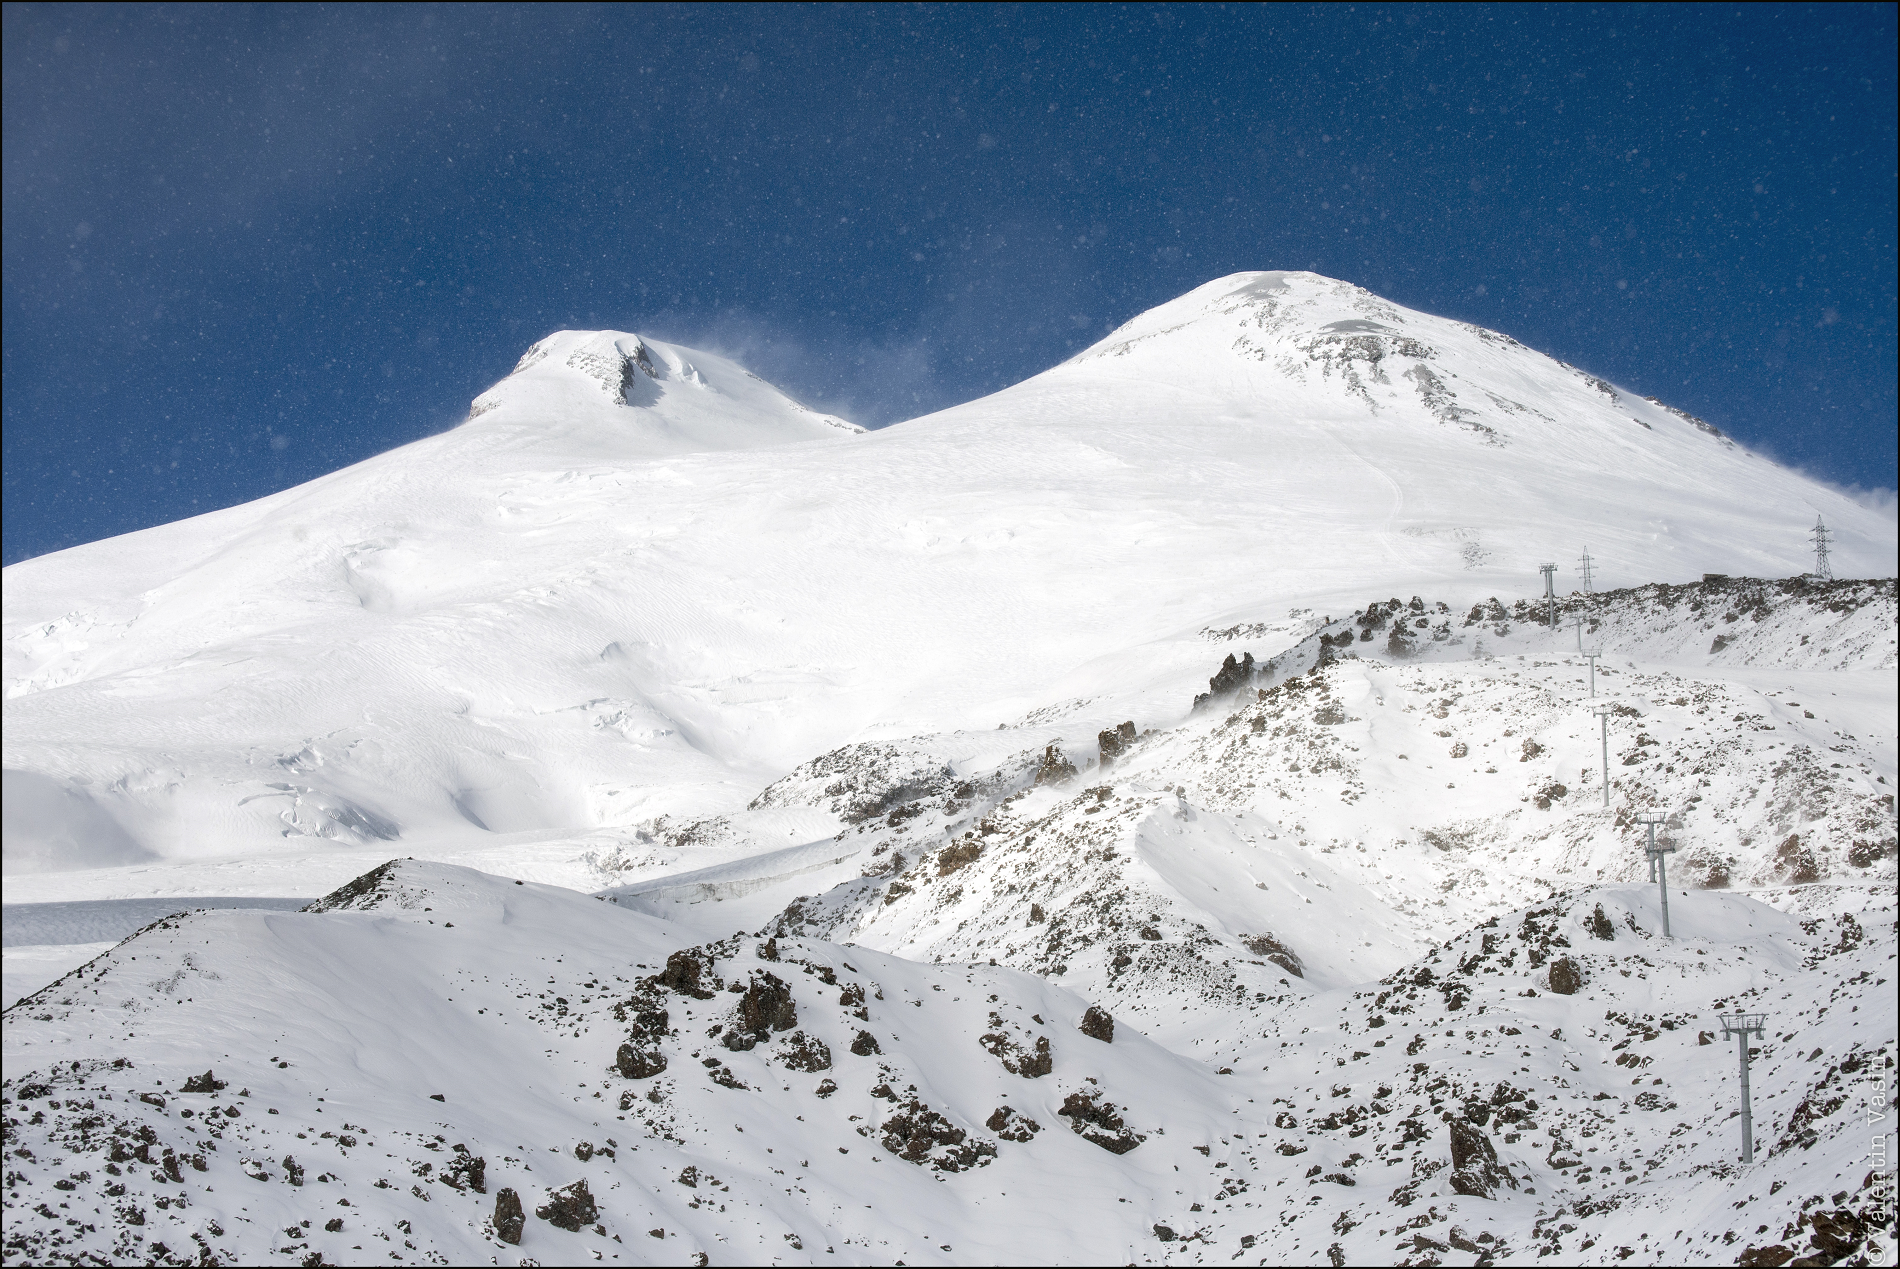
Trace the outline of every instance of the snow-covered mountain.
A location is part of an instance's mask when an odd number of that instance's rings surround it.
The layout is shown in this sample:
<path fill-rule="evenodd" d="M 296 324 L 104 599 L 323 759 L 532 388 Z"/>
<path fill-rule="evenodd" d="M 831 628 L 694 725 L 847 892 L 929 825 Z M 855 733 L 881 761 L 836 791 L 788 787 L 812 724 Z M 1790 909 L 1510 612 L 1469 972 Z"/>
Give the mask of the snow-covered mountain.
<path fill-rule="evenodd" d="M 1894 1263 L 1866 1115 L 1894 1109 L 1899 626 L 1894 525 L 1674 412 L 1480 329 L 1417 313 L 1309 273 L 1226 277 L 1142 316 L 1069 362 L 994 396 L 873 434 L 805 409 L 724 359 L 614 331 L 550 335 L 453 430 L 257 503 L 13 566 L 5 577 L 7 965 L 5 1262 L 630 1262 L 1607 1263 Z M 1756 1164 L 1735 1163 L 1735 1055 L 1716 1013 L 1767 1009 L 1755 1072 Z M 1669 855 L 1671 938 L 1642 853 L 1649 817 Z M 1832 582 L 1802 576 L 1817 513 L 1835 536 Z M 1542 562 L 1564 566 L 1554 607 L 1540 601 Z M 1572 561 L 1589 548 L 1598 589 L 1579 590 Z"/>
<path fill-rule="evenodd" d="M 1653 886 L 1600 887 L 1507 912 L 1364 985 L 1329 989 L 1263 1018 L 1246 1051 L 1221 1068 L 1171 1051 L 1065 989 L 1003 967 L 929 964 L 818 941 L 738 935 L 687 944 L 678 928 L 575 893 L 439 865 L 392 862 L 303 913 L 200 911 L 161 921 L 7 1014 L 6 1263 L 675 1263 L 1227 1263 L 1241 1256 L 1276 1263 L 1540 1263 L 1725 1263 L 1755 1247 L 1890 1260 L 1864 1116 L 1890 1090 L 1894 898 L 1840 912 L 1820 888 L 1770 896 L 1787 908 L 1707 891 L 1673 896 L 1668 940 Z M 1753 1073 L 1761 1166 L 1737 1168 L 1733 1046 L 1712 1042 L 1710 1008 L 1742 1003 L 1772 1010 Z"/>
<path fill-rule="evenodd" d="M 1147 313 L 1071 361 L 996 395 L 870 435 L 799 406 L 725 359 L 620 333 L 561 333 L 541 342 L 450 431 L 258 502 L 22 563 L 4 571 L 8 870 L 169 865 L 166 881 L 88 879 L 79 893 L 170 893 L 313 892 L 353 874 L 386 843 L 571 881 L 566 862 L 654 818 L 731 810 L 803 760 L 851 742 L 1013 724 L 1066 700 L 1096 701 L 1090 720 L 1160 722 L 1204 671 L 1202 631 L 1357 607 L 1368 595 L 1429 593 L 1456 606 L 1533 589 L 1540 562 L 1570 564 L 1588 547 L 1606 584 L 1799 573 L 1816 513 L 1832 525 L 1841 575 L 1888 576 L 1896 549 L 1893 523 L 1736 446 L 1706 426 L 1482 329 L 1398 308 L 1360 289 L 1307 273 L 1226 277 Z M 210 863 L 248 857 L 276 878 Z"/>

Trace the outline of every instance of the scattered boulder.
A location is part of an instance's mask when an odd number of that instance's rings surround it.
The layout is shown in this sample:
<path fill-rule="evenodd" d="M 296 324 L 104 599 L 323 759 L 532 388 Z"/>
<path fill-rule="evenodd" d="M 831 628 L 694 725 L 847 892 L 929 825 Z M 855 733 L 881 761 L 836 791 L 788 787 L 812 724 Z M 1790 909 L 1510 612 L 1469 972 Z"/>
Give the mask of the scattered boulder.
<path fill-rule="evenodd" d="M 702 975 L 710 975 L 710 965 L 704 963 L 690 950 L 681 950 L 670 954 L 665 969 L 654 979 L 659 985 L 702 1000 L 713 998 L 713 992 L 701 986 Z"/>
<path fill-rule="evenodd" d="M 1819 862 L 1811 851 L 1803 846 L 1799 834 L 1791 834 L 1777 847 L 1776 858 L 1790 884 L 1805 885 L 1819 880 L 1821 873 Z"/>
<path fill-rule="evenodd" d="M 1123 1118 L 1113 1104 L 1100 1100 L 1100 1090 L 1090 1089 L 1069 1095 L 1057 1113 L 1070 1119 L 1072 1131 L 1104 1149 L 1117 1155 L 1128 1153 L 1145 1141 L 1145 1136 L 1128 1129 Z"/>
<path fill-rule="evenodd" d="M 1597 904 L 1591 917 L 1586 920 L 1585 927 L 1593 936 L 1601 940 L 1610 941 L 1614 939 L 1614 927 L 1602 908 L 1601 904 Z"/>
<path fill-rule="evenodd" d="M 1497 1161 L 1495 1148 L 1481 1128 L 1467 1120 L 1453 1119 L 1448 1123 L 1453 1167 L 1451 1182 L 1454 1192 L 1466 1196 L 1494 1199 L 1496 1188 L 1502 1184 L 1517 1189 L 1517 1179 Z"/>
<path fill-rule="evenodd" d="M 1539 810 L 1549 810 L 1552 803 L 1567 796 L 1568 790 L 1562 783 L 1548 782 L 1538 789 L 1533 800 Z"/>
<path fill-rule="evenodd" d="M 1544 752 L 1544 747 L 1535 740 L 1527 738 L 1522 742 L 1520 762 L 1528 762 L 1540 755 Z"/>
<path fill-rule="evenodd" d="M 801 1030 L 793 1033 L 788 1039 L 785 1047 L 779 1055 L 779 1060 L 789 1069 L 810 1072 L 817 1072 L 831 1069 L 832 1057 L 829 1048 L 822 1040 L 808 1036 Z"/>
<path fill-rule="evenodd" d="M 1295 976 L 1303 978 L 1303 961 L 1289 946 L 1272 933 L 1264 933 L 1242 939 L 1243 943 L 1254 954 L 1279 966 Z"/>
<path fill-rule="evenodd" d="M 513 1188 L 504 1187 L 497 1192 L 492 1224 L 498 1237 L 504 1242 L 513 1245 L 519 1245 L 525 1221 L 524 1210 L 517 1192 Z"/>
<path fill-rule="evenodd" d="M 910 1162 L 931 1167 L 935 1170 L 953 1172 L 984 1165 L 996 1155 L 996 1146 L 980 1140 L 971 1141 L 966 1132 L 916 1098 L 912 1098 L 884 1121 L 879 1130 L 881 1142 L 887 1150 Z"/>
<path fill-rule="evenodd" d="M 1552 992 L 1557 994 L 1572 995 L 1581 989 L 1584 980 L 1580 967 L 1568 956 L 1557 959 L 1551 963 L 1549 974 L 1549 985 Z"/>
<path fill-rule="evenodd" d="M 1253 655 L 1249 652 L 1243 654 L 1243 660 L 1237 662 L 1232 653 L 1226 656 L 1219 670 L 1209 681 L 1209 692 L 1195 696 L 1194 708 L 1198 709 L 1213 700 L 1231 696 L 1243 688 L 1251 685 L 1256 675 Z"/>
<path fill-rule="evenodd" d="M 438 1174 L 440 1179 L 454 1188 L 472 1190 L 477 1193 L 486 1193 L 485 1179 L 486 1157 L 471 1155 L 465 1144 L 458 1143 L 454 1147 L 456 1155 Z"/>
<path fill-rule="evenodd" d="M 1026 1049 L 1004 1033 L 987 1033 L 979 1038 L 979 1044 L 999 1060 L 1008 1072 L 1028 1078 L 1036 1078 L 1051 1073 L 1053 1067 L 1049 1039 L 1045 1036 L 1037 1036 L 1033 1050 Z"/>
<path fill-rule="evenodd" d="M 1113 1043 L 1114 1021 L 1112 1015 L 1098 1006 L 1089 1005 L 1078 1026 L 1083 1034 L 1106 1043 Z"/>
<path fill-rule="evenodd" d="M 595 1223 L 598 1218 L 597 1206 L 584 1178 L 550 1193 L 548 1204 L 536 1209 L 536 1216 L 560 1228 L 575 1232 Z"/>
<path fill-rule="evenodd" d="M 623 1043 L 617 1048 L 615 1068 L 624 1078 L 640 1079 L 658 1075 L 667 1069 L 667 1060 L 664 1054 L 657 1049 L 640 1049 L 629 1043 Z"/>
<path fill-rule="evenodd" d="M 203 1075 L 187 1078 L 180 1091 L 187 1093 L 214 1093 L 227 1087 L 227 1082 L 216 1079 L 212 1071 L 208 1069 Z"/>
<path fill-rule="evenodd" d="M 767 1038 L 770 1032 L 789 1030 L 796 1026 L 796 1008 L 791 990 L 785 982 L 768 971 L 758 971 L 751 977 L 739 1001 L 736 1024 L 737 1028 L 760 1040 Z"/>
<path fill-rule="evenodd" d="M 1058 745 L 1051 743 L 1046 746 L 1044 754 L 1037 767 L 1034 779 L 1036 785 L 1068 783 L 1078 775 L 1076 766 L 1064 756 Z"/>
<path fill-rule="evenodd" d="M 291 1185 L 301 1187 L 304 1183 L 305 1169 L 291 1156 L 287 1155 L 282 1161 L 282 1165 L 287 1175 L 287 1179 Z"/>
<path fill-rule="evenodd" d="M 1041 1128 L 1039 1123 L 1020 1114 L 1007 1104 L 996 1109 L 987 1120 L 985 1126 L 1003 1140 L 1028 1143 Z"/>
<path fill-rule="evenodd" d="M 585 1162 L 590 1161 L 594 1153 L 593 1143 L 584 1141 L 577 1144 L 574 1149 L 574 1155 L 578 1161 Z"/>
<path fill-rule="evenodd" d="M 940 852 L 937 858 L 937 875 L 948 876 L 973 862 L 982 855 L 983 848 L 980 842 L 973 840 L 967 840 L 949 845 Z"/>
<path fill-rule="evenodd" d="M 1124 721 L 1115 728 L 1102 731 L 1097 735 L 1101 769 L 1105 770 L 1111 766 L 1114 760 L 1128 751 L 1138 739 L 1133 721 Z"/>
<path fill-rule="evenodd" d="M 1414 654 L 1415 646 L 1411 640 L 1411 633 L 1402 622 L 1395 622 L 1389 633 L 1387 643 L 1387 654 L 1396 660 L 1405 660 Z"/>
<path fill-rule="evenodd" d="M 1818 1211 L 1813 1214 L 1811 1243 L 1817 1253 L 1836 1262 L 1846 1259 L 1859 1249 L 1866 1233 L 1862 1220 L 1850 1209 L 1840 1208 L 1832 1212 Z"/>
<path fill-rule="evenodd" d="M 860 1056 L 868 1056 L 881 1053 L 881 1049 L 875 1036 L 866 1030 L 860 1030 L 850 1046 L 853 1054 Z"/>

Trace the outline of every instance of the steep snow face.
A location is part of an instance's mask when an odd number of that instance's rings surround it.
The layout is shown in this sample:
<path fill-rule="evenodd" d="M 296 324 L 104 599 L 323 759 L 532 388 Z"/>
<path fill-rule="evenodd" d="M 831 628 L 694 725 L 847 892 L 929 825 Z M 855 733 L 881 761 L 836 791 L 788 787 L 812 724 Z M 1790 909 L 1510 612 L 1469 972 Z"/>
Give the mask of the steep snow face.
<path fill-rule="evenodd" d="M 1428 592 L 1457 606 L 1523 591 L 1541 561 L 1570 562 L 1588 545 L 1606 582 L 1801 571 L 1816 512 L 1834 528 L 1841 573 L 1891 572 L 1893 525 L 1695 425 L 1495 334 L 1411 311 L 1313 274 L 1243 274 L 1215 282 L 1143 316 L 1075 359 L 997 395 L 867 436 L 802 408 L 724 359 L 618 332 L 562 332 L 540 342 L 457 429 L 253 504 L 17 565 L 5 571 L 6 766 L 35 780 L 34 815 L 8 827 L 8 869 L 81 868 L 70 893 L 242 893 L 265 883 L 204 870 L 239 856 L 306 871 L 294 894 L 347 876 L 385 845 L 548 877 L 542 866 L 627 846 L 635 826 L 735 810 L 778 775 L 837 746 L 1056 717 L 1077 700 L 1183 701 L 1204 676 L 1205 631 L 1295 610 L 1314 620 L 1379 594 Z M 791 821 L 773 848 L 807 844 Z"/>

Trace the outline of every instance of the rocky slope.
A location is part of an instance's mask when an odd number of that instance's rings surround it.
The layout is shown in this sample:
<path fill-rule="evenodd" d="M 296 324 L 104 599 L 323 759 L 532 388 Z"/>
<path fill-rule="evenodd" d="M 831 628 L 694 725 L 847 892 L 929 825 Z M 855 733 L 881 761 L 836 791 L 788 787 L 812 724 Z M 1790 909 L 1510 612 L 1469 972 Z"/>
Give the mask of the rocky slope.
<path fill-rule="evenodd" d="M 1894 903 L 1818 886 L 1771 896 L 1785 908 L 1706 891 L 1671 894 L 1674 939 L 1662 939 L 1654 886 L 1595 886 L 1500 915 L 1369 982 L 1323 990 L 1253 1022 L 1245 1050 L 1220 1069 L 1177 1055 L 1065 989 L 1003 967 L 932 965 L 758 930 L 683 947 L 665 926 L 597 899 L 438 865 L 392 862 L 302 913 L 197 912 L 164 919 L 7 1014 L 5 1263 L 485 1263 L 609 1261 L 840 1263 L 1131 1260 L 1345 1263 L 1731 1261 L 1739 1254 L 1892 1257 L 1867 1153 L 1866 1112 L 1893 1103 Z M 1734 1049 L 1709 1036 L 1721 1008 L 1765 1009 L 1770 1023 L 1753 1066 L 1758 1163 L 1736 1165 Z"/>

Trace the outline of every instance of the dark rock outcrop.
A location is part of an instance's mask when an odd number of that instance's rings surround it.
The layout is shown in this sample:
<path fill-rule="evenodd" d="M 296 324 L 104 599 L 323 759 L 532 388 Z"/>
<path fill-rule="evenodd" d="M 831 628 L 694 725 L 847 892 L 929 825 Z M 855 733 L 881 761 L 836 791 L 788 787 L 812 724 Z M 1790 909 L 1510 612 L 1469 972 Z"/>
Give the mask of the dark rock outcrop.
<path fill-rule="evenodd" d="M 739 1001 L 736 1022 L 737 1029 L 759 1040 L 767 1039 L 769 1032 L 791 1030 L 797 1025 L 796 1008 L 790 986 L 769 971 L 758 971 L 751 977 Z"/>
<path fill-rule="evenodd" d="M 1034 778 L 1035 785 L 1066 783 L 1077 776 L 1077 768 L 1062 752 L 1056 743 L 1045 746 L 1045 752 L 1037 767 Z"/>
<path fill-rule="evenodd" d="M 910 1162 L 931 1167 L 935 1170 L 954 1172 L 985 1164 L 996 1155 L 995 1145 L 979 1140 L 971 1140 L 966 1132 L 924 1103 L 912 1098 L 884 1121 L 879 1130 L 881 1142 L 887 1150 Z"/>
<path fill-rule="evenodd" d="M 1568 957 L 1561 957 L 1551 963 L 1550 972 L 1550 990 L 1555 994 L 1571 995 L 1579 991 L 1583 983 L 1583 977 L 1580 967 Z"/>
<path fill-rule="evenodd" d="M 623 1077 L 630 1079 L 642 1079 L 658 1075 L 666 1070 L 667 1060 L 664 1054 L 656 1048 L 647 1049 L 639 1048 L 630 1043 L 622 1043 L 617 1050 L 615 1068 Z"/>
<path fill-rule="evenodd" d="M 1516 1179 L 1509 1171 L 1498 1163 L 1495 1150 L 1489 1138 L 1481 1128 L 1467 1120 L 1454 1119 L 1449 1122 L 1450 1142 L 1453 1167 L 1451 1182 L 1454 1192 L 1466 1196 L 1493 1199 L 1499 1185 L 1517 1189 Z"/>
<path fill-rule="evenodd" d="M 1276 936 L 1269 932 L 1243 939 L 1244 944 L 1256 955 L 1277 965 L 1298 977 L 1303 977 L 1303 961 L 1293 950 Z"/>
<path fill-rule="evenodd" d="M 227 1082 L 216 1079 L 212 1071 L 208 1069 L 203 1075 L 187 1078 L 180 1091 L 187 1093 L 214 1093 L 227 1087 Z"/>
<path fill-rule="evenodd" d="M 1104 771 L 1113 764 L 1114 760 L 1128 751 L 1138 739 L 1133 721 L 1124 721 L 1115 728 L 1101 731 L 1097 736 L 1101 767 Z"/>
<path fill-rule="evenodd" d="M 513 1188 L 504 1187 L 497 1192 L 492 1224 L 498 1237 L 504 1242 L 514 1245 L 519 1245 L 525 1221 L 524 1210 L 517 1193 Z"/>
<path fill-rule="evenodd" d="M 832 1057 L 829 1048 L 822 1040 L 808 1036 L 802 1031 L 796 1031 L 787 1040 L 787 1046 L 780 1056 L 782 1063 L 790 1069 L 815 1073 L 832 1068 Z"/>
<path fill-rule="evenodd" d="M 1003 1140 L 1028 1143 L 1041 1128 L 1039 1123 L 1022 1115 L 1009 1106 L 1005 1105 L 996 1109 L 987 1120 L 985 1126 Z"/>
<path fill-rule="evenodd" d="M 1242 689 L 1251 686 L 1256 675 L 1255 663 L 1252 653 L 1243 653 L 1243 660 L 1237 661 L 1231 653 L 1226 656 L 1220 668 L 1209 681 L 1209 692 L 1195 696 L 1194 706 L 1197 710 L 1214 701 L 1230 697 Z"/>
<path fill-rule="evenodd" d="M 653 979 L 659 985 L 702 1000 L 711 999 L 714 993 L 702 985 L 702 975 L 710 977 L 711 964 L 704 962 L 690 950 L 681 950 L 670 954 L 665 969 Z"/>
<path fill-rule="evenodd" d="M 597 1206 L 585 1179 L 581 1179 L 550 1193 L 548 1204 L 536 1209 L 536 1216 L 560 1228 L 575 1232 L 598 1221 Z"/>
<path fill-rule="evenodd" d="M 1107 1043 L 1113 1043 L 1114 1021 L 1112 1015 L 1098 1006 L 1090 1005 L 1077 1026 L 1083 1034 Z"/>
<path fill-rule="evenodd" d="M 1600 904 L 1595 906 L 1593 915 L 1585 921 L 1585 927 L 1594 937 L 1609 942 L 1615 938 L 1613 925 Z"/>
<path fill-rule="evenodd" d="M 1057 1113 L 1070 1119 L 1072 1131 L 1113 1154 L 1125 1154 L 1139 1146 L 1146 1137 L 1129 1130 L 1116 1105 L 1100 1100 L 1100 1090 L 1090 1089 L 1069 1095 Z"/>
<path fill-rule="evenodd" d="M 1008 1072 L 1028 1078 L 1037 1078 L 1051 1073 L 1053 1067 L 1051 1050 L 1047 1037 L 1038 1036 L 1033 1049 L 1026 1049 L 1001 1032 L 985 1034 L 979 1038 L 979 1044 L 999 1060 Z"/>

